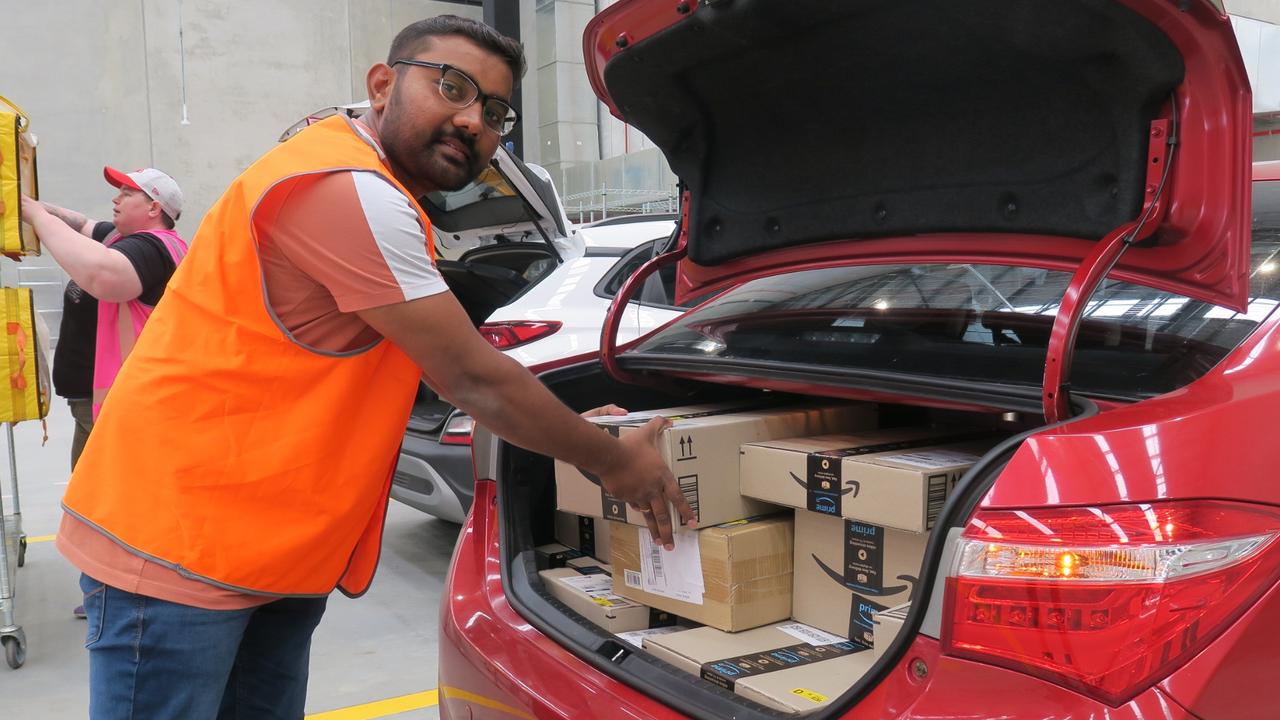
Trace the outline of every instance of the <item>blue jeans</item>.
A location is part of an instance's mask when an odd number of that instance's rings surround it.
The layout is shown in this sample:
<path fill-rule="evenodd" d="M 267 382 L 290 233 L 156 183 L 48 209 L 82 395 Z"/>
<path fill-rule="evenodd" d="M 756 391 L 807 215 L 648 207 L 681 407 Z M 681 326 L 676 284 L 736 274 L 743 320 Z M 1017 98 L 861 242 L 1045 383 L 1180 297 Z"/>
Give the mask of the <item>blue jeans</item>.
<path fill-rule="evenodd" d="M 90 720 L 300 720 L 304 715 L 311 637 L 325 610 L 327 598 L 289 598 L 242 610 L 206 610 L 122 591 L 81 574 L 88 623 L 86 646 L 90 653 Z"/>

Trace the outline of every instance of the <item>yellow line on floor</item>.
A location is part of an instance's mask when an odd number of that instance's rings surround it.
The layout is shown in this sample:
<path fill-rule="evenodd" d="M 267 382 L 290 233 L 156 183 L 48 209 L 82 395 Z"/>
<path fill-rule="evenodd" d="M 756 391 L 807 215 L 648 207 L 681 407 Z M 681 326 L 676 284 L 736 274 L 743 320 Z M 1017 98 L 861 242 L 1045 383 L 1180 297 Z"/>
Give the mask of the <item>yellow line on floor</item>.
<path fill-rule="evenodd" d="M 439 697 L 437 689 L 339 709 L 305 716 L 307 720 L 371 720 L 409 711 L 432 707 L 438 704 Z"/>
<path fill-rule="evenodd" d="M 498 701 L 453 687 L 446 686 L 441 689 L 446 699 L 453 700 L 460 700 L 484 707 L 501 711 L 526 720 L 534 720 L 533 716 L 520 709 L 507 705 Z"/>
<path fill-rule="evenodd" d="M 56 535 L 41 535 L 39 536 L 28 536 L 27 540 L 28 544 L 54 541 Z"/>

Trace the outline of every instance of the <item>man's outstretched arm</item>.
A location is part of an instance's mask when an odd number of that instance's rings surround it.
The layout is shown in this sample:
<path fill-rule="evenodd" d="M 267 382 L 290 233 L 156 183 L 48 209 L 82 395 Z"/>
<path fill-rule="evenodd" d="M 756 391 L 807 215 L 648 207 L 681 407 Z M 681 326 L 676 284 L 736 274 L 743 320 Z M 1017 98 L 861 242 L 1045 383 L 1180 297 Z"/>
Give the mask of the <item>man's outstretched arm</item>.
<path fill-rule="evenodd" d="M 407 302 L 358 311 L 366 322 L 404 350 L 423 370 L 425 379 L 435 391 L 504 439 L 529 450 L 555 457 L 599 476 L 604 487 L 613 495 L 642 509 L 656 537 L 666 545 L 672 545 L 672 521 L 668 502 L 674 504 L 684 523 L 693 520 L 693 512 L 656 448 L 656 438 L 667 422 L 657 417 L 644 426 L 642 431 L 616 438 L 585 421 L 553 396 L 529 371 L 482 340 L 453 294 L 446 292 Z"/>
<path fill-rule="evenodd" d="M 143 288 L 137 271 L 132 262 L 123 253 L 105 246 L 91 238 L 92 227 L 86 217 L 79 230 L 75 226 L 83 216 L 77 213 L 68 215 L 72 219 L 51 212 L 41 203 L 24 195 L 21 200 L 23 219 L 32 225 L 43 246 L 52 254 L 55 260 L 81 288 L 100 301 L 125 302 L 139 297 Z M 66 214 L 71 212 L 56 208 Z"/>
<path fill-rule="evenodd" d="M 74 230 L 87 237 L 92 238 L 92 233 L 96 222 L 81 213 L 61 207 L 45 201 L 40 201 L 40 205 L 50 214 L 61 220 Z"/>

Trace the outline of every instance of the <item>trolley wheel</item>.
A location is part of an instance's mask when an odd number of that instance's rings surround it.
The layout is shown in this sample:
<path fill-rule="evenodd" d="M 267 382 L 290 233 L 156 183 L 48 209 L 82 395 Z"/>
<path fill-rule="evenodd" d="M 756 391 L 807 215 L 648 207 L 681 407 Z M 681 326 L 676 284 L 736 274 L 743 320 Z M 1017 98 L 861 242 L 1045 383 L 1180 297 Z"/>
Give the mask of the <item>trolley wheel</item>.
<path fill-rule="evenodd" d="M 25 661 L 25 648 L 17 637 L 7 636 L 0 639 L 4 648 L 6 661 L 10 668 L 17 669 L 21 667 Z"/>
<path fill-rule="evenodd" d="M 27 537 L 24 535 L 19 538 L 17 560 L 17 566 L 22 568 L 25 564 L 25 556 L 28 544 Z"/>

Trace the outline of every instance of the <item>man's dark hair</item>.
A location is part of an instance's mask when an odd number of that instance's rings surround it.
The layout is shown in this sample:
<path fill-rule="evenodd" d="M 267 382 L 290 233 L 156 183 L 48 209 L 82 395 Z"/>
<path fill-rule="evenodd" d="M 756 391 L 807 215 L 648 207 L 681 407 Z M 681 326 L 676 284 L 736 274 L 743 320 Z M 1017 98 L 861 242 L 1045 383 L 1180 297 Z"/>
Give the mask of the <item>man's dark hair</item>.
<path fill-rule="evenodd" d="M 162 222 L 166 229 L 174 229 L 176 222 L 169 215 L 168 213 L 162 210 L 161 217 Z"/>
<path fill-rule="evenodd" d="M 454 15 L 441 15 L 412 23 L 399 32 L 392 43 L 388 56 L 388 65 L 399 59 L 410 59 L 430 46 L 431 37 L 452 35 L 465 37 L 502 58 L 510 68 L 514 83 L 518 84 L 525 71 L 525 62 L 523 49 L 520 43 L 498 32 L 489 26 L 473 20 Z"/>

